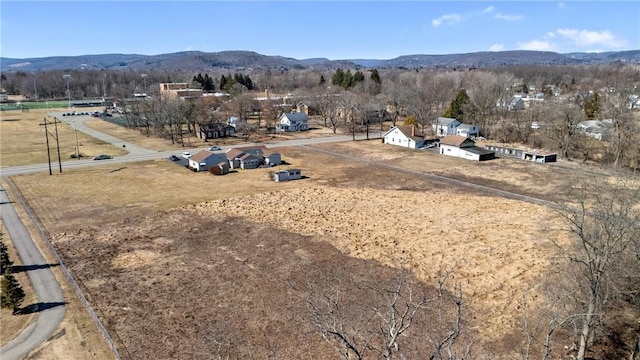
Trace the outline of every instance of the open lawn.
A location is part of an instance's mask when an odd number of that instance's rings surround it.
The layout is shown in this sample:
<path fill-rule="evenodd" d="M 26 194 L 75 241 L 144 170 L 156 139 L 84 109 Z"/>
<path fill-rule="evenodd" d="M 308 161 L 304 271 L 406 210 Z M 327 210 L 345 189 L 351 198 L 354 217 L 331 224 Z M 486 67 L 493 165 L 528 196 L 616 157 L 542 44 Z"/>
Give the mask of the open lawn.
<path fill-rule="evenodd" d="M 58 142 L 55 138 L 56 130 L 52 123 L 54 119 L 46 115 L 47 111 L 45 109 L 26 112 L 16 111 L 6 111 L 0 112 L 0 166 L 4 167 L 26 165 L 42 163 L 47 163 L 47 136 L 43 125 L 45 116 L 50 123 L 47 127 L 49 132 L 49 146 L 52 163 L 58 161 L 57 154 L 57 144 L 59 144 L 60 156 L 62 161 L 70 160 L 76 152 L 76 135 L 80 154 L 84 157 L 92 157 L 99 154 L 122 155 L 127 153 L 125 150 L 75 131 L 72 127 L 64 123 L 57 123 L 57 130 Z"/>

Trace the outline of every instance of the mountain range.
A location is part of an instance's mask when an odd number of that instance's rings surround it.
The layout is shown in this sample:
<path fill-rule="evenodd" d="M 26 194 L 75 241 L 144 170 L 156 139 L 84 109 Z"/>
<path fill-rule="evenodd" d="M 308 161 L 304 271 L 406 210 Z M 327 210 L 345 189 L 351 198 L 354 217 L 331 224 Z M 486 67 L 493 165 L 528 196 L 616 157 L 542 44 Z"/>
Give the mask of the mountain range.
<path fill-rule="evenodd" d="M 244 69 L 317 69 L 321 70 L 341 68 L 345 69 L 358 68 L 430 68 L 434 67 L 457 68 L 482 68 L 513 65 L 561 65 L 606 64 L 615 62 L 640 63 L 640 50 L 594 53 L 571 53 L 563 54 L 545 51 L 518 51 L 481 52 L 441 55 L 407 55 L 388 60 L 368 59 L 333 60 L 318 58 L 300 60 L 281 56 L 270 56 L 248 51 L 232 51 L 210 52 L 189 51 L 155 55 L 113 54 L 70 56 L 60 56 L 20 59 L 0 57 L 0 72 L 22 72 L 65 70 L 129 70 L 136 71 L 169 70 L 202 71 L 221 69 L 239 70 Z"/>

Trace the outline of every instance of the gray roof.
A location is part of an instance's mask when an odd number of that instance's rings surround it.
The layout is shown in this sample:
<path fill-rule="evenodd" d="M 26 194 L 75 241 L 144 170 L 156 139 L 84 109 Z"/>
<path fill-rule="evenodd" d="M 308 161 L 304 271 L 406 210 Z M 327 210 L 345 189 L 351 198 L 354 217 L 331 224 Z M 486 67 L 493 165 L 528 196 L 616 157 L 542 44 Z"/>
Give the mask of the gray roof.
<path fill-rule="evenodd" d="M 284 113 L 283 116 L 285 116 L 292 122 L 299 122 L 306 121 L 308 120 L 308 116 L 303 112 L 298 112 L 294 113 Z"/>
<path fill-rule="evenodd" d="M 447 126 L 453 122 L 458 120 L 453 118 L 439 117 L 437 119 L 437 124 L 440 125 L 447 125 Z"/>

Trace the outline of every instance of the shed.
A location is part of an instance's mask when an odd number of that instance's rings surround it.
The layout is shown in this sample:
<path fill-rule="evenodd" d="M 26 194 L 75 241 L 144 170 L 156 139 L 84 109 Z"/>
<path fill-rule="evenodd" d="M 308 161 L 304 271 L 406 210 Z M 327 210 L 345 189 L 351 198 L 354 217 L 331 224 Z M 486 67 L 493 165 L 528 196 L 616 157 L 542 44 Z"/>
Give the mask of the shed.
<path fill-rule="evenodd" d="M 532 161 L 537 163 L 541 163 L 556 162 L 557 160 L 557 153 L 548 153 L 540 151 L 535 150 L 533 151 L 523 151 L 522 159 L 525 160 Z"/>
<path fill-rule="evenodd" d="M 279 182 L 301 179 L 301 170 L 299 169 L 287 169 L 289 170 L 284 170 L 278 171 L 274 173 L 274 181 Z"/>

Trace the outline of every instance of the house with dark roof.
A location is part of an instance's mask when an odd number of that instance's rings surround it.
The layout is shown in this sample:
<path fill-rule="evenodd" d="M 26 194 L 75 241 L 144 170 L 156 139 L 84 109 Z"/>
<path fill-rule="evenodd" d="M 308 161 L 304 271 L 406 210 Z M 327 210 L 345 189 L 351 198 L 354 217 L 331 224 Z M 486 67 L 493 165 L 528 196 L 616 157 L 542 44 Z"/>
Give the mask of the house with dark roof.
<path fill-rule="evenodd" d="M 198 137 L 205 141 L 210 139 L 214 139 L 231 136 L 236 131 L 235 127 L 228 124 L 222 123 L 211 123 L 207 124 L 198 124 Z"/>
<path fill-rule="evenodd" d="M 189 157 L 189 168 L 195 171 L 208 171 L 209 168 L 213 166 L 218 166 L 222 162 L 227 162 L 225 154 L 218 154 L 204 150 L 203 150 Z"/>
<path fill-rule="evenodd" d="M 406 125 L 402 126 L 396 126 L 392 128 L 384 134 L 383 139 L 384 143 L 415 149 L 422 147 L 424 144 L 424 136 L 422 135 L 416 134 L 416 127 L 413 125 Z"/>
<path fill-rule="evenodd" d="M 264 146 L 256 146 L 258 147 L 236 148 L 228 149 L 225 153 L 226 158 L 229 163 L 230 168 L 235 169 L 239 168 L 246 169 L 253 169 L 261 166 L 262 165 L 275 166 L 281 164 L 281 155 L 277 152 L 267 148 Z"/>
<path fill-rule="evenodd" d="M 308 125 L 309 118 L 306 113 L 302 112 L 296 112 L 294 113 L 283 113 L 280 118 L 280 123 L 276 125 L 276 131 L 283 132 L 301 131 L 305 131 L 309 129 L 309 123 Z"/>
<path fill-rule="evenodd" d="M 480 161 L 489 160 L 495 158 L 495 151 L 480 148 L 475 146 L 475 142 L 471 139 L 463 136 L 453 135 L 448 135 L 440 139 L 440 154 L 457 157 L 470 160 Z"/>

